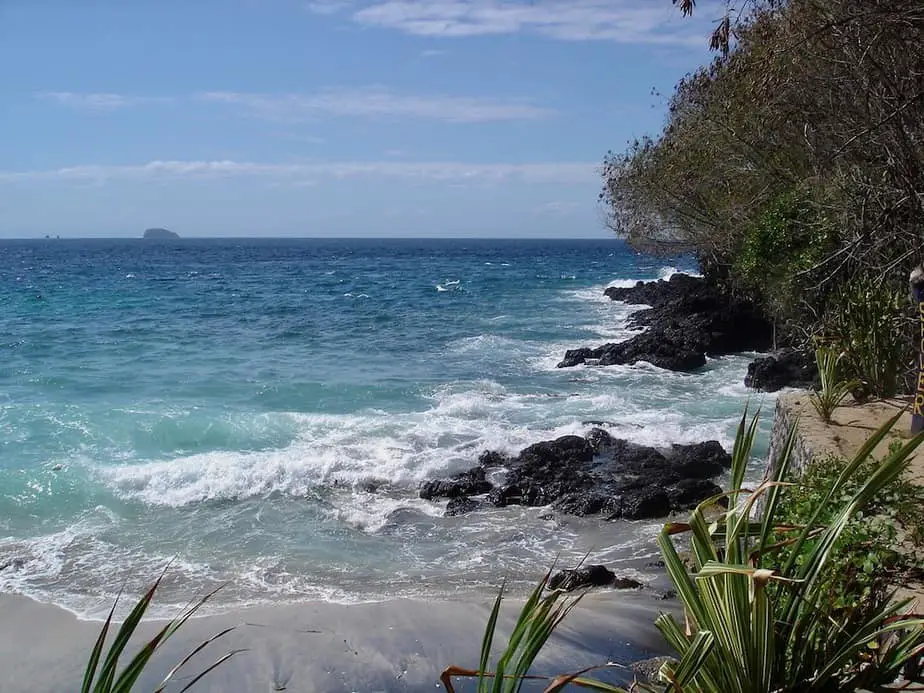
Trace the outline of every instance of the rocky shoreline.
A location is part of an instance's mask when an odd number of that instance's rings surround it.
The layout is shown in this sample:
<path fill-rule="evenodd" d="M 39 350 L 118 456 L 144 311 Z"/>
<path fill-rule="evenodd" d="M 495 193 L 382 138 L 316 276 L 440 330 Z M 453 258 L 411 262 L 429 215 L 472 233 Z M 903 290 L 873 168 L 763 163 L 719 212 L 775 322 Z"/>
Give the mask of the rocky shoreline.
<path fill-rule="evenodd" d="M 703 278 L 675 273 L 670 279 L 653 282 L 639 282 L 631 288 L 610 287 L 603 292 L 612 300 L 621 301 L 631 305 L 648 306 L 633 313 L 628 322 L 630 328 L 645 328 L 643 332 L 619 343 L 609 343 L 593 348 L 568 349 L 558 367 L 565 368 L 587 363 L 591 365 L 630 365 L 643 361 L 673 371 L 692 372 L 706 365 L 706 358 L 748 351 L 769 351 L 773 342 L 773 327 L 750 302 L 727 297 Z"/>
<path fill-rule="evenodd" d="M 449 477 L 426 481 L 418 488 L 421 499 L 447 501 L 446 516 L 464 515 L 473 511 L 517 505 L 549 508 L 564 515 L 595 516 L 603 520 L 651 520 L 692 509 L 701 502 L 722 492 L 715 480 L 730 467 L 731 455 L 715 439 L 691 445 L 672 445 L 657 449 L 614 437 L 603 428 L 594 427 L 584 436 L 571 435 L 530 445 L 512 457 L 495 451 L 483 451 L 476 466 Z M 630 365 L 642 360 L 672 371 L 693 372 L 704 366 L 708 357 L 771 349 L 774 327 L 747 301 L 727 297 L 701 277 L 675 273 L 670 279 L 637 283 L 633 288 L 611 287 L 603 292 L 611 299 L 640 307 L 629 319 L 629 326 L 645 330 L 623 342 L 568 350 L 558 367 Z M 788 386 L 808 387 L 817 376 L 813 361 L 806 354 L 784 349 L 756 359 L 749 365 L 745 383 L 751 389 L 773 392 Z M 606 585 L 638 588 L 642 584 L 616 576 L 603 566 L 588 566 L 554 576 L 567 588 Z"/>

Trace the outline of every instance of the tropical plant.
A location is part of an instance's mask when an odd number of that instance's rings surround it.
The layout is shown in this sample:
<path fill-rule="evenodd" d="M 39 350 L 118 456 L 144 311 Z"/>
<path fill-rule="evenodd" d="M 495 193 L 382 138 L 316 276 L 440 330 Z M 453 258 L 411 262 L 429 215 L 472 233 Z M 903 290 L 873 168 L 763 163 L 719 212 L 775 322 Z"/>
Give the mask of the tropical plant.
<path fill-rule="evenodd" d="M 659 672 L 661 686 L 633 684 L 632 691 L 674 691 L 678 693 L 834 693 L 876 688 L 893 681 L 905 664 L 924 654 L 924 616 L 908 613 L 909 601 L 889 601 L 892 595 L 883 590 L 882 598 L 851 601 L 848 609 L 830 584 L 838 572 L 839 547 L 852 523 L 901 477 L 914 450 L 924 441 L 924 434 L 891 449 L 886 458 L 871 466 L 871 454 L 899 419 L 894 416 L 868 439 L 855 457 L 840 468 L 828 487 L 820 491 L 812 504 L 796 513 L 783 500 L 794 484 L 786 481 L 796 434 L 793 427 L 771 475 L 751 491 L 743 485 L 757 430 L 758 415 L 749 420 L 746 409 L 738 428 L 732 456 L 731 490 L 704 501 L 693 511 L 688 522 L 665 524 L 658 538 L 667 571 L 685 608 L 684 624 L 665 613 L 654 622 L 681 659 L 664 663 Z M 555 677 L 529 676 L 531 665 L 556 626 L 581 598 L 563 601 L 559 591 L 547 592 L 548 573 L 527 601 L 505 649 L 491 671 L 490 657 L 503 590 L 496 600 L 486 629 L 478 670 L 448 668 L 441 679 L 448 693 L 454 693 L 451 676 L 478 677 L 478 693 L 518 691 L 527 678 L 546 679 L 548 693 L 573 685 L 609 693 L 626 693 L 624 689 L 585 677 L 587 670 Z M 690 566 L 681 558 L 674 541 L 681 535 L 690 535 Z M 790 515 L 798 514 L 801 522 L 792 522 Z"/>
<path fill-rule="evenodd" d="M 820 382 L 820 387 L 810 395 L 810 401 L 822 420 L 826 423 L 830 423 L 834 410 L 839 407 L 857 385 L 858 381 L 844 381 L 839 378 L 839 365 L 843 354 L 828 346 L 821 346 L 815 350 L 815 356 Z"/>
<path fill-rule="evenodd" d="M 478 670 L 450 666 L 441 674 L 441 681 L 447 693 L 456 693 L 451 679 L 457 677 L 477 678 L 477 693 L 518 693 L 526 680 L 542 680 L 550 682 L 545 691 L 557 691 L 570 684 L 616 693 L 624 693 L 621 689 L 610 687 L 600 682 L 584 679 L 583 675 L 591 669 L 552 678 L 528 674 L 536 658 L 557 626 L 580 601 L 583 595 L 568 598 L 561 589 L 549 590 L 550 570 L 531 593 L 522 608 L 517 621 L 504 649 L 492 669 L 490 662 L 497 624 L 506 586 L 501 587 L 493 605 L 483 639 Z"/>
<path fill-rule="evenodd" d="M 850 377 L 857 379 L 861 396 L 893 397 L 897 392 L 901 375 L 911 361 L 912 341 L 908 323 L 909 306 L 904 288 L 900 289 L 880 279 L 866 279 L 858 278 L 846 285 L 838 298 L 832 301 L 826 322 L 825 333 L 832 345 L 842 351 L 843 357 L 841 365 Z"/>
<path fill-rule="evenodd" d="M 119 661 L 148 609 L 163 578 L 163 573 L 138 601 L 116 632 L 106 649 L 106 643 L 119 600 L 116 599 L 102 627 L 87 663 L 80 693 L 130 693 L 153 656 L 218 590 L 210 592 L 165 625 L 148 641 L 140 649 L 120 671 Z M 209 645 L 235 629 L 231 627 L 223 630 L 199 644 L 171 669 L 153 693 L 163 693 L 167 685 L 192 659 Z M 209 673 L 243 650 L 231 650 L 194 676 L 179 690 L 184 693 Z"/>
<path fill-rule="evenodd" d="M 757 428 L 757 416 L 749 424 L 742 418 L 733 454 L 731 491 L 727 495 L 734 500 L 715 522 L 707 522 L 706 512 L 717 504 L 719 496 L 696 507 L 688 523 L 668 523 L 658 537 L 668 572 L 685 606 L 686 624 L 682 627 L 671 615 L 662 615 L 655 623 L 681 657 L 678 665 L 662 665 L 661 677 L 679 691 L 719 693 L 741 691 L 789 693 L 873 689 L 893 681 L 905 663 L 924 653 L 924 616 L 907 613 L 910 601 L 876 602 L 866 608 L 842 610 L 833 601 L 825 577 L 837 545 L 853 518 L 902 475 L 914 450 L 924 441 L 923 433 L 889 454 L 863 479 L 857 479 L 875 449 L 899 419 L 897 415 L 876 431 L 843 469 L 803 524 L 788 524 L 780 511 L 795 436 L 794 428 L 771 476 L 751 492 L 744 488 L 744 476 Z M 678 556 L 672 537 L 691 534 L 692 575 Z M 843 493 L 853 483 L 854 493 Z M 819 521 L 827 513 L 831 521 Z"/>
<path fill-rule="evenodd" d="M 851 519 L 832 550 L 832 555 L 820 578 L 825 584 L 824 590 L 832 609 L 843 612 L 871 607 L 888 600 L 893 585 L 905 582 L 905 576 L 916 572 L 918 561 L 915 555 L 922 545 L 924 489 L 905 479 L 898 479 L 882 490 L 866 508 Z M 807 522 L 821 505 L 849 462 L 845 458 L 829 455 L 816 458 L 780 498 L 778 513 L 787 523 L 801 525 Z M 875 472 L 879 459 L 869 458 L 841 489 L 841 496 L 853 495 L 865 480 Z M 816 521 L 827 524 L 832 521 L 838 508 L 830 505 L 823 508 Z M 889 454 L 896 452 L 901 446 L 901 441 L 895 441 Z M 802 565 L 805 555 L 796 556 L 796 566 Z M 811 547 L 807 546 L 803 551 L 807 555 Z"/>

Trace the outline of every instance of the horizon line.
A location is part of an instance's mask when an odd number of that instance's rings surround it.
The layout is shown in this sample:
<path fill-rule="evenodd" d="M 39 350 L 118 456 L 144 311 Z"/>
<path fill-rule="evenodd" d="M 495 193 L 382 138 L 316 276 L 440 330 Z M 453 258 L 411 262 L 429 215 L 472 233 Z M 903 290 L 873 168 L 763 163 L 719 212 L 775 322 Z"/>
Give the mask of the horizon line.
<path fill-rule="evenodd" d="M 328 236 L 178 236 L 174 238 L 145 238 L 141 236 L 62 236 L 58 234 L 36 236 L 0 237 L 0 241 L 87 240 L 133 240 L 151 242 L 194 240 L 544 240 L 548 241 L 589 240 L 624 240 L 615 235 L 605 236 L 573 236 L 559 237 L 537 236 L 374 236 L 352 235 Z"/>

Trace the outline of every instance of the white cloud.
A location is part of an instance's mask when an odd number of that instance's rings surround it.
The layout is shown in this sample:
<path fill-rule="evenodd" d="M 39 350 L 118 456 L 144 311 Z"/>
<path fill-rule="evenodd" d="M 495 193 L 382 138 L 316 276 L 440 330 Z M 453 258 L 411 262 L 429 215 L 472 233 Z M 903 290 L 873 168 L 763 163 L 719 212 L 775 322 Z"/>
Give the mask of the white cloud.
<path fill-rule="evenodd" d="M 112 93 L 78 93 L 66 92 L 40 92 L 36 94 L 36 98 L 55 103 L 62 106 L 79 110 L 98 111 L 112 111 L 139 105 L 154 104 L 167 104 L 172 103 L 173 99 L 166 97 L 134 96 Z"/>
<path fill-rule="evenodd" d="M 347 117 L 428 119 L 454 123 L 468 123 L 533 119 L 550 115 L 551 111 L 523 101 L 507 101 L 475 97 L 439 95 L 402 95 L 381 86 L 357 89 L 330 89 L 311 94 L 287 94 L 281 95 L 227 92 L 208 92 L 197 95 L 200 100 L 237 107 L 249 115 L 276 120 L 294 122 L 313 119 L 323 115 Z"/>
<path fill-rule="evenodd" d="M 227 178 L 255 177 L 300 183 L 359 178 L 388 178 L 451 183 L 466 182 L 492 183 L 511 182 L 575 184 L 597 182 L 599 164 L 580 162 L 516 163 L 415 162 L 391 161 L 295 163 L 291 164 L 224 161 L 155 161 L 134 165 L 82 165 L 42 171 L 0 172 L 0 183 L 23 181 L 58 181 L 84 183 L 89 182 L 171 180 L 209 180 Z"/>
<path fill-rule="evenodd" d="M 315 1 L 307 3 L 306 7 L 311 13 L 322 15 L 333 15 L 347 8 L 351 4 L 349 0 L 315 0 Z"/>
<path fill-rule="evenodd" d="M 708 23 L 713 15 L 718 16 L 722 0 L 701 0 L 696 18 L 684 19 L 668 0 L 355 0 L 351 5 L 351 19 L 363 25 L 394 29 L 413 35 L 440 37 L 511 34 L 521 32 L 531 33 L 561 40 L 609 40 L 626 43 L 671 44 L 705 44 Z M 347 7 L 347 0 L 336 0 L 337 7 Z M 326 6 L 326 14 L 337 11 Z"/>

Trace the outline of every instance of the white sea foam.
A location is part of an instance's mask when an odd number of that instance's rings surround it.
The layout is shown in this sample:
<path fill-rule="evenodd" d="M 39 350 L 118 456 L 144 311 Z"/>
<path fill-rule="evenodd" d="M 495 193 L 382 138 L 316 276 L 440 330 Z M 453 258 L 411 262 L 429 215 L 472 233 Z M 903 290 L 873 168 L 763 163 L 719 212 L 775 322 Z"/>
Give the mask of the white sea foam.
<path fill-rule="evenodd" d="M 461 280 L 448 280 L 441 283 L 436 284 L 435 288 L 437 292 L 446 292 L 458 290 L 461 288 Z"/>

